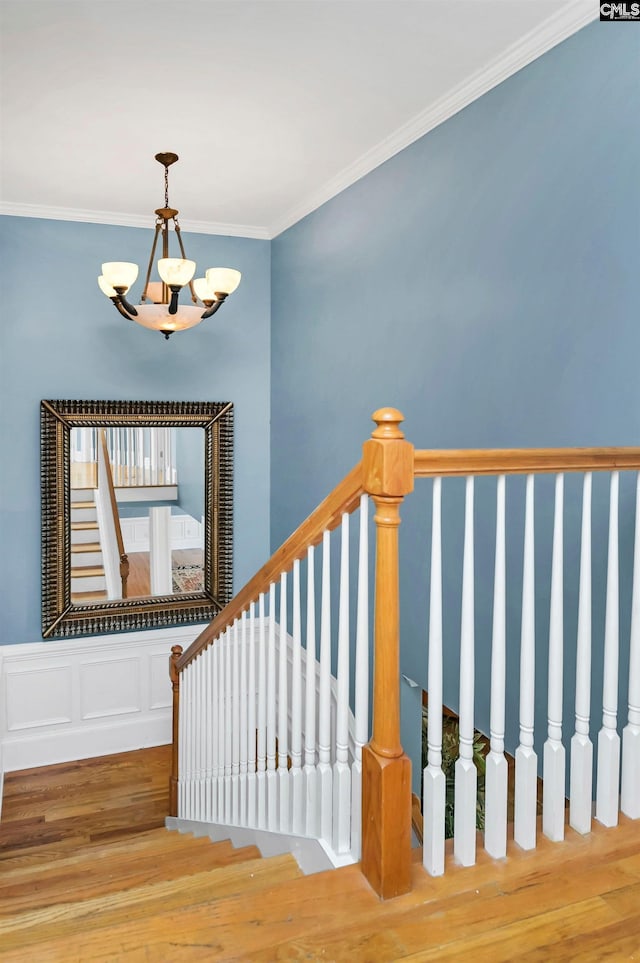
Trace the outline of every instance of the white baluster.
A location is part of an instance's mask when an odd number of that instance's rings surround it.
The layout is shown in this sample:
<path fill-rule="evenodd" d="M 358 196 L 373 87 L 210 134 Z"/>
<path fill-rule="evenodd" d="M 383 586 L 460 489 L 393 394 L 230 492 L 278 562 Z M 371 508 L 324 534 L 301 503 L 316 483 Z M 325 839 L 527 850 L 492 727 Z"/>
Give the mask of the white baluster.
<path fill-rule="evenodd" d="M 257 801 L 256 821 L 258 829 L 266 829 L 268 824 L 267 815 L 267 779 L 266 772 L 267 732 L 267 650 L 265 604 L 264 592 L 259 597 L 258 671 L 257 704 L 257 768 L 256 779 Z"/>
<path fill-rule="evenodd" d="M 194 801 L 194 778 L 193 767 L 195 735 L 195 729 L 193 717 L 193 710 L 194 706 L 193 697 L 193 661 L 188 667 L 188 671 L 186 680 L 187 686 L 187 774 L 187 819 L 193 819 Z"/>
<path fill-rule="evenodd" d="M 305 817 L 306 835 L 316 838 L 319 829 L 318 786 L 316 763 L 316 641 L 314 547 L 310 545 L 307 552 L 306 660 L 305 697 L 305 761 L 304 765 L 305 807 L 306 813 Z"/>
<path fill-rule="evenodd" d="M 217 708 L 218 690 L 219 652 L 219 645 L 217 640 L 210 646 L 211 660 L 211 683 L 210 687 L 211 695 L 210 715 L 211 735 L 211 778 L 210 811 L 209 821 L 218 823 L 218 789 L 219 769 L 218 746 L 218 721 Z"/>
<path fill-rule="evenodd" d="M 197 763 L 197 792 L 196 811 L 198 820 L 205 820 L 205 789 L 206 725 L 206 676 L 204 668 L 205 652 L 202 652 L 197 658 L 195 662 L 197 700 L 196 705 L 196 743 L 198 756 Z"/>
<path fill-rule="evenodd" d="M 339 607 L 337 677 L 336 737 L 336 760 L 334 766 L 333 784 L 334 806 L 333 831 L 333 847 L 336 853 L 348 853 L 350 849 L 351 805 L 351 775 L 348 762 L 349 675 L 349 514 L 342 513 L 341 536 L 340 588 Z"/>
<path fill-rule="evenodd" d="M 239 773 L 239 825 L 247 826 L 247 768 L 248 746 L 248 702 L 247 653 L 248 642 L 247 637 L 247 615 L 246 611 L 242 613 L 239 633 L 240 651 L 240 746 Z"/>
<path fill-rule="evenodd" d="M 621 810 L 628 817 L 634 819 L 640 818 L 640 474 L 637 479 L 633 584 L 629 674 L 628 701 L 628 722 L 623 731 L 622 754 L 622 771 Z"/>
<path fill-rule="evenodd" d="M 300 561 L 295 559 L 293 567 L 293 631 L 292 654 L 291 716 L 291 769 L 289 774 L 292 809 L 291 829 L 293 833 L 300 835 L 305 831 L 304 791 L 302 765 L 302 675 L 300 577 Z"/>
<path fill-rule="evenodd" d="M 225 728 L 225 768 L 224 793 L 225 819 L 227 823 L 233 823 L 233 806 L 232 783 L 233 759 L 233 718 L 232 695 L 232 674 L 233 658 L 231 626 L 226 631 L 224 637 L 225 659 L 225 718 L 224 722 Z"/>
<path fill-rule="evenodd" d="M 183 670 L 181 682 L 181 714 L 184 718 L 185 728 L 183 762 L 184 792 L 184 810 L 183 817 L 187 819 L 191 818 L 190 796 L 191 770 L 192 736 L 190 690 L 190 664 Z"/>
<path fill-rule="evenodd" d="M 368 525 L 368 495 L 362 494 L 360 500 L 358 577 L 356 627 L 355 680 L 355 756 L 352 766 L 351 837 L 351 855 L 358 860 L 361 854 L 362 812 L 362 749 L 369 739 L 369 656 Z"/>
<path fill-rule="evenodd" d="M 179 727 L 178 772 L 178 816 L 186 819 L 186 782 L 187 760 L 187 739 L 188 717 L 186 683 L 187 670 L 185 668 L 180 675 L 180 702 Z"/>
<path fill-rule="evenodd" d="M 506 526 L 505 521 L 506 483 L 504 475 L 497 478 L 496 541 L 494 581 L 491 676 L 490 751 L 486 759 L 485 788 L 485 822 L 484 845 L 487 852 L 495 859 L 506 857 L 507 839 L 507 816 L 508 768 L 504 750 L 505 720 L 506 624 L 506 570 L 505 547 Z"/>
<path fill-rule="evenodd" d="M 200 653 L 194 661 L 195 701 L 195 739 L 194 746 L 196 758 L 195 806 L 194 810 L 196 819 L 203 820 L 202 803 L 204 779 L 204 729 L 203 710 L 204 706 L 203 689 L 204 676 L 202 671 L 203 653 Z"/>
<path fill-rule="evenodd" d="M 444 874 L 445 815 L 446 780 L 442 768 L 443 657 L 442 646 L 442 556 L 441 533 L 441 478 L 435 478 L 433 484 L 430 593 L 428 654 L 428 729 L 427 733 L 428 751 L 427 765 L 423 771 L 423 829 L 424 833 L 423 854 L 423 863 L 426 870 L 432 877 Z"/>
<path fill-rule="evenodd" d="M 526 500 L 522 608 L 520 674 L 520 743 L 516 751 L 515 778 L 515 812 L 514 841 L 524 849 L 533 849 L 536 845 L 537 789 L 537 757 L 533 748 L 534 740 L 535 656 L 535 552 L 534 529 L 534 475 L 528 475 L 526 483 Z"/>
<path fill-rule="evenodd" d="M 591 831 L 593 746 L 589 736 L 591 672 L 591 586 L 592 582 L 591 561 L 591 506 L 592 476 L 590 472 L 584 475 L 583 490 L 580 568 L 576 663 L 575 704 L 575 731 L 571 741 L 570 784 L 570 826 L 579 833 L 585 834 Z"/>
<path fill-rule="evenodd" d="M 227 823 L 227 814 L 225 810 L 224 790 L 225 782 L 225 769 L 226 765 L 225 754 L 226 743 L 225 728 L 225 685 L 226 663 L 225 636 L 223 633 L 216 641 L 216 646 L 218 657 L 218 700 L 217 704 L 218 722 L 218 769 L 217 794 L 218 822 Z"/>
<path fill-rule="evenodd" d="M 212 714 L 212 661 L 213 655 L 211 645 L 203 652 L 203 664 L 205 680 L 204 685 L 204 736 L 205 748 L 203 818 L 206 822 L 212 822 L 212 803 L 211 799 L 212 785 L 212 753 L 213 737 Z"/>
<path fill-rule="evenodd" d="M 247 658 L 248 662 L 247 743 L 247 825 L 251 827 L 257 826 L 256 816 L 257 796 L 256 727 L 256 656 L 255 633 L 255 602 L 250 604 L 249 623 L 248 648 Z"/>
<path fill-rule="evenodd" d="M 235 826 L 240 824 L 240 790 L 239 783 L 240 759 L 240 642 L 238 621 L 236 619 L 230 630 L 230 642 L 232 649 L 232 773 L 231 781 L 232 789 L 232 820 Z"/>
<path fill-rule="evenodd" d="M 150 484 L 154 486 L 158 484 L 157 469 L 157 464 L 158 460 L 157 455 L 157 433 L 155 428 L 149 428 L 150 436 L 150 471 L 151 473 Z"/>
<path fill-rule="evenodd" d="M 556 480 L 551 585 L 548 678 L 548 737 L 544 746 L 543 769 L 543 832 L 552 841 L 561 841 L 564 837 L 565 801 L 565 751 L 562 742 L 563 680 L 563 504 L 564 481 L 563 475 L 557 475 Z"/>
<path fill-rule="evenodd" d="M 460 709 L 459 730 L 460 736 L 459 757 L 455 763 L 454 858 L 462 865 L 467 866 L 475 864 L 476 838 L 477 773 L 473 757 L 474 727 L 474 556 L 473 508 L 474 498 L 473 477 L 469 476 L 466 481 L 465 515 L 460 660 Z"/>
<path fill-rule="evenodd" d="M 617 729 L 618 666 L 619 654 L 619 615 L 618 498 L 619 472 L 612 472 L 611 477 L 605 628 L 603 690 L 603 716 L 602 727 L 598 735 L 598 751 L 596 801 L 596 819 L 605 826 L 612 827 L 618 824 L 618 804 L 620 773 L 620 740 Z"/>
<path fill-rule="evenodd" d="M 191 754 L 192 748 L 190 706 L 190 665 L 187 665 L 183 671 L 181 681 L 181 715 L 184 720 L 184 749 L 181 766 L 183 777 L 183 818 L 190 819 L 190 800 Z"/>
<path fill-rule="evenodd" d="M 326 530 L 323 536 L 321 617 L 320 640 L 320 666 L 318 742 L 319 756 L 318 768 L 320 837 L 328 843 L 332 842 L 332 804 L 333 798 L 330 742 L 331 744 L 331 624 L 330 569 L 330 533 Z"/>
<path fill-rule="evenodd" d="M 278 788 L 276 770 L 276 667 L 275 620 L 276 591 L 275 584 L 271 583 L 269 594 L 269 613 L 267 663 L 267 769 L 266 775 L 267 783 L 267 826 L 270 831 L 278 831 Z"/>
<path fill-rule="evenodd" d="M 287 620 L 287 574 L 283 571 L 280 582 L 280 613 L 278 661 L 278 769 L 279 821 L 279 832 L 290 832 L 291 818 L 291 808 L 288 763 L 288 643 Z"/>
<path fill-rule="evenodd" d="M 144 434 L 144 429 L 138 428 L 136 432 L 136 484 L 139 486 L 143 486 L 145 482 L 144 463 L 144 445 L 145 441 Z"/>

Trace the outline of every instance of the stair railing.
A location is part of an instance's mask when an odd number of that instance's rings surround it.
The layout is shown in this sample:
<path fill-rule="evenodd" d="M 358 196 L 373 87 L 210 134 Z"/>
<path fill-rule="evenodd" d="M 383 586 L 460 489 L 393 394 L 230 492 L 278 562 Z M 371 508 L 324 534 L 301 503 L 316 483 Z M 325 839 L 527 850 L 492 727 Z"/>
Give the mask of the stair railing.
<path fill-rule="evenodd" d="M 550 601 L 548 616 L 547 714 L 542 766 L 542 833 L 554 842 L 565 837 L 565 748 L 562 741 L 563 711 L 563 678 L 567 653 L 575 646 L 575 719 L 571 744 L 568 825 L 582 834 L 591 832 L 593 746 L 589 736 L 592 653 L 603 662 L 602 726 L 598 734 L 595 819 L 607 827 L 617 826 L 619 810 L 630 818 L 640 818 L 640 477 L 635 479 L 635 545 L 633 567 L 627 725 L 624 730 L 620 768 L 620 737 L 617 731 L 620 591 L 619 564 L 619 473 L 640 470 L 640 448 L 415 451 L 415 477 L 433 479 L 432 504 L 430 603 L 428 642 L 428 763 L 423 773 L 424 867 L 434 877 L 445 872 L 445 776 L 442 766 L 443 632 L 443 574 L 450 587 L 462 569 L 459 668 L 459 757 L 455 763 L 453 860 L 465 866 L 475 864 L 477 837 L 477 769 L 473 761 L 474 733 L 475 664 L 490 665 L 490 749 L 485 761 L 484 849 L 495 859 L 507 856 L 508 804 L 513 806 L 513 841 L 523 850 L 535 849 L 538 811 L 538 758 L 534 748 L 536 643 L 545 632 L 535 625 L 540 552 L 536 563 L 536 532 L 539 537 L 543 520 L 534 525 L 535 478 L 541 474 L 555 474 L 551 544 Z M 495 476 L 495 543 L 482 545 L 489 555 L 495 546 L 492 638 L 475 640 L 476 610 L 474 535 L 479 513 L 474 512 L 474 476 Z M 507 475 L 525 475 L 521 622 L 519 652 L 516 638 L 507 647 L 507 548 L 522 532 L 507 525 Z M 592 479 L 592 472 L 609 472 L 608 538 L 604 635 L 592 623 Z M 565 474 L 583 473 L 579 571 L 573 573 L 578 586 L 577 639 L 564 639 L 565 583 L 571 557 L 564 553 L 565 508 L 564 503 Z M 443 573 L 443 532 L 442 493 L 447 477 L 465 477 L 463 557 Z M 505 750 L 505 663 L 519 657 L 519 744 L 515 753 L 515 784 L 510 788 Z M 631 512 L 623 517 L 627 532 L 632 527 Z M 480 600 L 488 616 L 490 600 Z M 485 522 L 489 509 L 485 497 L 483 506 Z M 451 522 L 451 500 L 445 522 Z"/>
<path fill-rule="evenodd" d="M 387 408 L 374 415 L 377 425 L 359 463 L 294 533 L 183 654 L 179 646 L 173 647 L 170 665 L 174 707 L 174 734 L 170 797 L 171 815 L 312 835 L 331 847 L 335 856 L 362 858 L 363 871 L 384 897 L 408 890 L 410 883 L 410 764 L 400 745 L 399 700 L 398 512 L 403 496 L 413 486 L 413 449 L 399 432 L 400 414 Z M 373 688 L 373 741 L 369 741 L 368 493 L 376 505 L 375 678 Z M 350 653 L 349 598 L 349 517 L 360 509 L 355 642 Z M 331 677 L 332 633 L 331 619 L 330 532 L 340 527 L 340 560 L 335 682 Z M 302 674 L 300 567 L 304 560 L 307 575 L 305 656 Z M 292 571 L 292 636 L 288 636 L 287 574 Z M 322 544 L 321 588 L 315 584 L 314 548 Z M 349 710 L 350 662 L 355 663 L 355 713 Z M 320 598 L 319 657 L 316 661 L 316 594 Z M 194 732 L 207 734 L 194 740 Z"/>
<path fill-rule="evenodd" d="M 493 626 L 490 652 L 481 653 L 491 661 L 491 746 L 486 762 L 485 848 L 492 857 L 505 856 L 507 843 L 507 767 L 505 754 L 506 566 L 506 475 L 526 475 L 520 662 L 520 744 L 516 753 L 514 841 L 523 849 L 535 846 L 537 801 L 537 761 L 534 747 L 535 579 L 534 474 L 556 474 L 550 611 L 547 740 L 544 751 L 543 832 L 553 840 L 564 835 L 564 749 L 561 742 L 563 655 L 563 481 L 565 473 L 584 472 L 574 736 L 571 741 L 570 824 L 581 833 L 589 831 L 591 820 L 591 744 L 589 738 L 591 655 L 591 477 L 597 471 L 611 473 L 602 730 L 599 737 L 596 818 L 606 826 L 617 823 L 619 737 L 616 730 L 618 673 L 618 472 L 640 470 L 640 448 L 437 451 L 415 451 L 399 429 L 403 416 L 393 408 L 375 412 L 376 427 L 359 463 L 188 648 L 173 647 L 170 665 L 174 711 L 170 814 L 229 823 L 252 811 L 257 827 L 301 832 L 332 840 L 335 851 L 360 857 L 363 872 L 382 899 L 411 889 L 411 765 L 401 746 L 399 718 L 399 604 L 398 545 L 399 509 L 417 478 L 433 478 L 431 570 L 428 645 L 428 764 L 424 771 L 424 866 L 433 876 L 444 872 L 445 783 L 442 768 L 443 626 L 442 485 L 449 476 L 466 478 L 460 657 L 460 753 L 456 765 L 454 859 L 465 866 L 476 861 L 476 770 L 473 764 L 475 632 L 474 476 L 492 475 L 497 478 Z M 640 486 L 638 482 L 629 677 L 629 710 L 622 746 L 622 812 L 631 818 L 640 818 Z M 361 506 L 356 649 L 355 720 L 349 715 L 348 517 Z M 374 628 L 373 731 L 369 744 L 366 501 L 370 495 L 375 505 L 376 546 Z M 341 526 L 340 597 L 338 623 L 335 718 L 328 720 L 331 649 L 329 536 Z M 314 547 L 322 543 L 320 659 L 316 665 Z M 299 589 L 301 560 L 307 564 L 306 676 L 299 670 L 303 658 Z M 297 799 L 316 793 L 319 805 L 300 818 Z M 293 571 L 292 636 L 288 636 L 287 572 Z"/>
<path fill-rule="evenodd" d="M 127 587 L 129 572 L 129 560 L 125 549 L 114 485 L 113 468 L 111 463 L 104 429 L 99 429 L 100 453 L 98 457 L 97 488 L 104 511 L 105 525 L 107 537 L 104 547 L 105 563 L 108 555 L 114 547 L 117 555 L 117 564 L 120 581 L 120 598 L 127 599 Z M 100 489 L 102 481 L 106 482 L 108 500 L 102 501 Z M 115 546 L 109 543 L 115 537 Z M 115 597 L 109 592 L 110 598 Z"/>

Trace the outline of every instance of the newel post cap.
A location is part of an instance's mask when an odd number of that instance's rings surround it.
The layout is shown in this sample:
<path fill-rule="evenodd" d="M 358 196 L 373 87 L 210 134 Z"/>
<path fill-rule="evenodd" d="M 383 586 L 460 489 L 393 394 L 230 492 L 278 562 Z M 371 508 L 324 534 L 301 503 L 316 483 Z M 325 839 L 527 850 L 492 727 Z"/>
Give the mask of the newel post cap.
<path fill-rule="evenodd" d="M 182 646 L 178 645 L 174 645 L 171 649 L 171 655 L 169 659 L 169 668 L 170 680 L 174 685 L 179 683 L 179 673 L 177 669 L 177 663 L 183 652 Z"/>
<path fill-rule="evenodd" d="M 380 408 L 371 416 L 376 425 L 371 438 L 363 444 L 363 487 L 369 494 L 400 498 L 414 489 L 414 446 L 406 440 L 399 426 L 404 420 L 403 414 L 395 408 Z"/>

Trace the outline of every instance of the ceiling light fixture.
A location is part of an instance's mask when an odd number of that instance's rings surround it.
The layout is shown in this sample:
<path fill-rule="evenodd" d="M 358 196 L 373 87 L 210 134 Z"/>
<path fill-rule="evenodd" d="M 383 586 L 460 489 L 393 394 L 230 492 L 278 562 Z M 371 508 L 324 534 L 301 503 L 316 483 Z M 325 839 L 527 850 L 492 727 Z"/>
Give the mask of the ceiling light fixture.
<path fill-rule="evenodd" d="M 167 340 L 173 332 L 188 329 L 213 315 L 240 283 L 241 272 L 230 268 L 209 268 L 203 277 L 192 280 L 197 263 L 187 259 L 177 218 L 179 211 L 169 206 L 168 189 L 168 168 L 179 159 L 177 153 L 157 153 L 154 158 L 164 166 L 165 206 L 155 210 L 157 216 L 154 237 L 140 306 L 133 306 L 125 296 L 138 277 L 138 265 L 127 262 L 108 262 L 102 264 L 102 274 L 98 279 L 99 287 L 123 316 L 153 330 L 159 330 Z M 169 257 L 169 221 L 173 221 L 173 225 L 182 257 L 178 258 Z M 162 281 L 150 281 L 158 239 L 162 234 L 162 257 L 158 261 L 158 272 Z M 194 306 L 178 304 L 180 290 L 188 284 Z"/>

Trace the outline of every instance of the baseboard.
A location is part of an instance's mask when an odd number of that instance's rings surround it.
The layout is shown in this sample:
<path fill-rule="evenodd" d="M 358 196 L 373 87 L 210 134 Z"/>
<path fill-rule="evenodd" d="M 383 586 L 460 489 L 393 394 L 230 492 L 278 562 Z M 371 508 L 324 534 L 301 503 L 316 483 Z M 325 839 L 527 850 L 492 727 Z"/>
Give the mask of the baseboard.
<path fill-rule="evenodd" d="M 168 672 L 168 660 L 172 645 L 179 644 L 186 648 L 201 631 L 201 625 L 184 628 L 7 646 L 0 647 L 0 734 L 0 780 L 2 773 L 170 743 L 171 739 L 171 689 Z"/>

